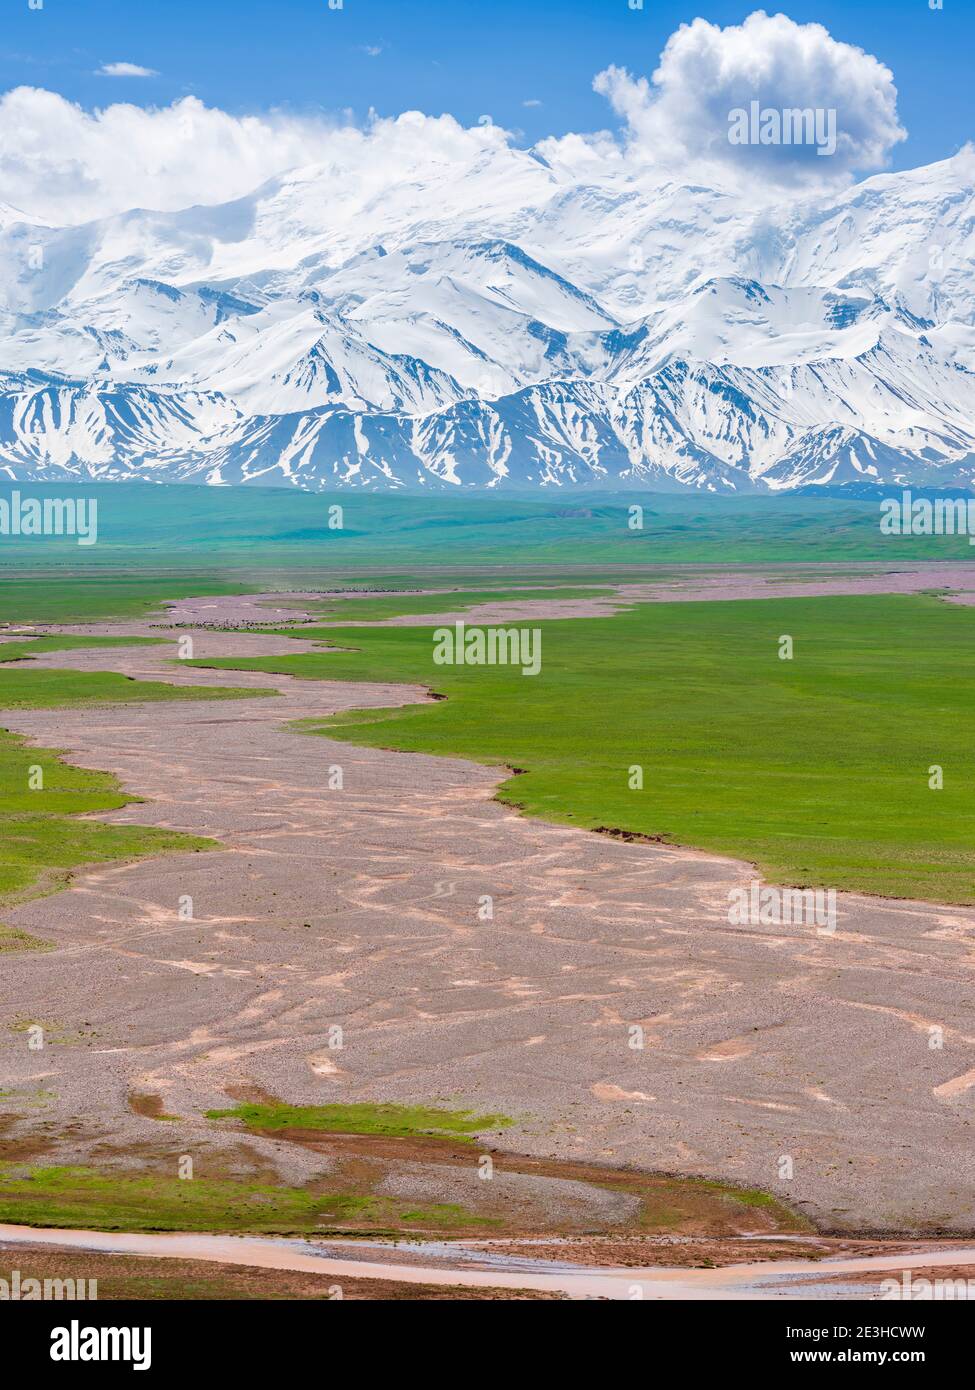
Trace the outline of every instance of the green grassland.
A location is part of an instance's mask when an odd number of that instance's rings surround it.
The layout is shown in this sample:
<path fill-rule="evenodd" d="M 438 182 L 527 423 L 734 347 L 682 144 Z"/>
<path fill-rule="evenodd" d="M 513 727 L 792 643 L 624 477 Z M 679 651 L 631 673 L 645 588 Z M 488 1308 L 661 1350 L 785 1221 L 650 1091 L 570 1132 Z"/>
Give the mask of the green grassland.
<path fill-rule="evenodd" d="M 316 1106 L 297 1106 L 277 1103 L 244 1103 L 230 1109 L 207 1111 L 208 1119 L 239 1119 L 252 1129 L 277 1131 L 295 1129 L 334 1133 L 451 1139 L 455 1142 L 471 1143 L 475 1134 L 506 1128 L 513 1123 L 509 1117 L 493 1114 L 479 1116 L 470 1111 L 454 1111 L 432 1106 L 363 1103 Z"/>
<path fill-rule="evenodd" d="M 32 657 L 51 651 L 155 645 L 166 640 L 137 637 L 117 637 L 58 635 L 17 641 L 0 642 L 0 709 L 69 707 L 110 702 L 142 703 L 164 700 L 203 700 L 259 697 L 267 692 L 227 687 L 177 686 L 161 681 L 142 681 L 114 672 L 86 672 L 53 669 L 32 665 Z"/>
<path fill-rule="evenodd" d="M 159 681 L 140 681 L 114 672 L 86 672 L 41 668 L 26 670 L 19 665 L 13 669 L 0 666 L 0 721 L 3 709 L 42 708 L 61 708 L 109 703 L 142 703 L 239 698 L 259 698 L 268 692 L 225 687 L 175 686 Z"/>
<path fill-rule="evenodd" d="M 136 636 L 99 636 L 95 638 L 84 635 L 59 634 L 55 635 L 19 638 L 15 637 L 0 641 L 0 662 L 5 664 L 32 659 L 39 655 L 55 651 L 70 651 L 93 647 L 104 648 L 122 648 L 138 646 L 165 645 L 165 639 Z"/>
<path fill-rule="evenodd" d="M 284 657 L 195 663 L 316 678 L 423 683 L 448 699 L 400 710 L 350 712 L 319 727 L 329 737 L 373 746 L 455 756 L 522 770 L 502 783 L 499 798 L 531 815 L 582 827 L 626 830 L 753 861 L 774 882 L 975 904 L 975 729 L 972 694 L 975 677 L 975 611 L 926 596 L 873 596 L 641 605 L 610 618 L 541 622 L 544 661 L 539 676 L 523 676 L 518 667 L 435 666 L 430 627 L 299 629 L 340 649 Z M 779 638 L 787 633 L 794 640 L 794 660 L 779 660 Z M 929 767 L 943 767 L 943 790 L 929 788 Z M 630 789 L 630 768 L 643 768 L 643 788 Z"/>
<path fill-rule="evenodd" d="M 83 814 L 117 809 L 137 799 L 122 793 L 115 778 L 105 773 L 74 767 L 63 761 L 56 750 L 34 747 L 18 736 L 0 730 L 0 904 L 15 902 L 63 887 L 77 866 L 171 851 L 217 848 L 211 841 L 154 828 L 112 825 L 76 818 Z M 25 949 L 31 940 L 0 927 L 0 949 Z M 31 769 L 39 769 L 41 788 L 31 789 L 32 779 Z"/>
<path fill-rule="evenodd" d="M 4 562 L 8 552 L 0 545 L 0 623 L 29 624 L 74 624 L 116 619 L 141 618 L 162 606 L 163 602 L 206 595 L 221 595 L 247 592 L 247 585 L 223 581 L 217 576 L 188 580 L 180 578 L 148 578 L 130 574 L 111 576 L 99 575 L 73 557 L 75 563 L 71 573 L 63 576 L 39 575 L 30 579 L 6 577 Z M 32 561 L 44 562 L 46 552 L 35 546 L 28 556 L 21 551 L 19 569 Z"/>
<path fill-rule="evenodd" d="M 204 1173 L 187 1180 L 157 1172 L 102 1171 L 89 1167 L 0 1163 L 0 1222 L 67 1229 L 227 1232 L 279 1235 L 326 1234 L 331 1231 L 349 1235 L 436 1233 L 446 1237 L 517 1230 L 525 1215 L 494 1203 L 485 1211 L 455 1203 L 424 1203 L 371 1191 L 388 1170 L 372 1156 L 372 1163 L 345 1163 L 336 1181 L 314 1181 L 303 1187 Z M 771 1195 L 722 1183 L 625 1171 L 582 1169 L 567 1164 L 554 1167 L 552 1175 L 640 1197 L 640 1211 L 633 1228 L 642 1234 L 740 1230 L 745 1222 L 771 1233 L 807 1231 L 810 1224 Z M 491 1195 L 488 1183 L 478 1197 Z"/>
<path fill-rule="evenodd" d="M 437 493 L 429 496 L 348 491 L 332 494 L 301 493 L 292 489 L 120 484 L 48 485 L 20 484 L 23 495 L 92 498 L 98 502 L 98 541 L 83 549 L 67 538 L 0 538 L 0 574 L 57 573 L 70 584 L 72 575 L 128 570 L 127 582 L 154 569 L 169 572 L 168 597 L 176 596 L 172 576 L 209 574 L 228 580 L 261 573 L 278 588 L 315 572 L 360 574 L 387 569 L 400 573 L 416 567 L 457 567 L 467 574 L 499 566 L 506 582 L 526 566 L 629 568 L 674 563 L 783 563 L 842 561 L 897 563 L 972 557 L 966 537 L 884 537 L 879 531 L 879 496 L 871 499 L 814 495 L 724 497 L 640 492 L 624 495 L 577 492 L 570 495 Z M 643 507 L 643 529 L 630 529 L 630 505 Z M 17 606 L 14 617 L 39 622 L 44 614 Z M 330 527 L 330 507 L 342 507 L 342 528 Z M 7 618 L 0 593 L 0 622 Z"/>
<path fill-rule="evenodd" d="M 460 1227 L 491 1227 L 492 1222 L 469 1213 L 456 1204 L 419 1205 L 414 1202 L 348 1192 L 320 1192 L 276 1184 L 203 1177 L 186 1180 L 154 1174 L 103 1173 L 89 1168 L 65 1166 L 35 1167 L 25 1176 L 0 1167 L 0 1221 L 42 1226 L 133 1231 L 208 1231 L 277 1234 L 309 1234 L 352 1224 L 364 1228 L 394 1229 L 414 1227 L 450 1230 Z"/>
<path fill-rule="evenodd" d="M 119 826 L 78 819 L 82 814 L 116 809 L 137 800 L 122 793 L 114 776 L 65 764 L 56 750 L 34 747 L 22 738 L 0 728 L 0 904 L 16 902 L 64 887 L 72 870 L 82 865 L 134 858 L 149 854 L 217 848 L 213 841 L 148 827 Z M 29 655 L 42 651 L 134 644 L 141 639 L 113 639 L 69 636 L 0 644 L 0 721 L 5 708 L 54 708 L 120 702 L 251 697 L 262 692 L 216 687 L 177 687 L 161 682 L 140 682 L 114 673 L 43 669 L 33 666 Z M 0 951 L 30 949 L 42 945 L 26 934 L 0 926 Z"/>

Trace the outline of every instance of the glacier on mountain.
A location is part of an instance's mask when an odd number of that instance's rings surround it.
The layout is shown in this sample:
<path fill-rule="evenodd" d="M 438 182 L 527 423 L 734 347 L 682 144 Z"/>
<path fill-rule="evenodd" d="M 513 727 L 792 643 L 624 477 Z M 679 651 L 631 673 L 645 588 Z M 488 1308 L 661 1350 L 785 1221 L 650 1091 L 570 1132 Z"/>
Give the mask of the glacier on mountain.
<path fill-rule="evenodd" d="M 329 167 L 310 167 L 277 177 L 234 203 L 165 213 L 139 209 L 80 226 L 56 227 L 0 207 L 0 478 L 41 481 L 103 479 L 403 489 L 683 489 L 735 492 L 856 483 L 970 486 L 975 468 L 975 161 L 970 151 L 923 169 L 878 175 L 843 190 L 752 201 L 728 189 L 654 179 L 613 168 L 581 177 L 534 152 L 496 144 L 415 177 L 406 169 L 382 191 L 344 186 Z"/>

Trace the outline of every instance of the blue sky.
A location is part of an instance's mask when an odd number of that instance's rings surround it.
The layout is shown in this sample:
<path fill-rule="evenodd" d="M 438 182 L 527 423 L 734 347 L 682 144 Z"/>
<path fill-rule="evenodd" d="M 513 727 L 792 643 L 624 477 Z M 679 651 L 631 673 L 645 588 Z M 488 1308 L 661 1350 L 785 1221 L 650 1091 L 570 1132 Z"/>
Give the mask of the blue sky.
<path fill-rule="evenodd" d="M 0 91 L 24 84 L 56 91 L 90 109 L 117 101 L 161 106 L 189 93 L 236 114 L 282 106 L 297 112 L 351 110 L 361 119 L 372 106 L 385 116 L 416 108 L 435 115 L 448 110 L 467 125 L 486 114 L 502 126 L 523 131 L 527 143 L 546 135 L 616 126 L 616 118 L 590 85 L 596 72 L 612 63 L 649 75 L 667 38 L 681 23 L 699 15 L 719 24 L 739 23 L 756 6 L 725 3 L 676 4 L 668 0 L 644 0 L 644 11 L 632 11 L 625 0 L 344 0 L 344 10 L 333 12 L 323 0 L 45 0 L 43 10 L 29 10 L 26 0 L 7 0 L 0 42 Z M 782 6 L 794 21 L 823 23 L 836 39 L 861 46 L 891 67 L 899 93 L 899 114 L 910 137 L 893 152 L 892 168 L 910 167 L 948 156 L 975 135 L 971 98 L 975 19 L 971 0 L 944 0 L 944 10 L 932 11 L 927 0 L 819 0 Z M 145 80 L 95 76 L 97 68 L 113 61 L 139 64 L 159 73 Z"/>

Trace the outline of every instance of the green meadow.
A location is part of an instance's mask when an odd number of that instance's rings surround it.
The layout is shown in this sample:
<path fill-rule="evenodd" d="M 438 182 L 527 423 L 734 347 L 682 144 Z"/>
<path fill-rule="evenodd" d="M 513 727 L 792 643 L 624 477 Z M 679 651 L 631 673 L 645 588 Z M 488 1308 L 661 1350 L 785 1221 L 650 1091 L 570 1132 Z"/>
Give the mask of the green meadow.
<path fill-rule="evenodd" d="M 423 1204 L 353 1192 L 318 1193 L 304 1188 L 220 1178 L 195 1177 L 191 1182 L 156 1174 L 101 1172 L 85 1167 L 34 1167 L 25 1173 L 0 1164 L 0 1221 L 42 1226 L 132 1231 L 215 1231 L 278 1234 L 315 1234 L 332 1228 L 443 1229 L 497 1224 L 472 1215 L 457 1204 Z"/>
<path fill-rule="evenodd" d="M 29 579 L 3 577 L 0 581 L 0 623 L 29 624 L 70 624 L 95 622 L 112 619 L 142 618 L 168 601 L 205 595 L 220 595 L 246 592 L 246 586 L 212 577 L 191 581 L 123 575 L 109 577 L 87 572 L 73 573 L 63 576 L 40 575 Z"/>
<path fill-rule="evenodd" d="M 878 561 L 884 563 L 972 559 L 966 536 L 892 537 L 880 534 L 880 497 L 829 496 L 823 493 L 768 496 L 725 496 L 636 492 L 625 495 L 593 492 L 474 494 L 457 491 L 407 495 L 348 490 L 324 495 L 264 487 L 222 488 L 190 485 L 18 484 L 24 496 L 92 499 L 97 502 L 98 544 L 82 548 L 68 538 L 0 538 L 0 577 L 10 574 L 14 585 L 29 571 L 71 584 L 73 574 L 158 584 L 153 570 L 169 581 L 166 597 L 176 597 L 181 575 L 193 586 L 202 573 L 227 583 L 254 583 L 259 572 L 274 587 L 390 572 L 400 576 L 442 567 L 484 580 L 491 569 L 507 583 L 537 566 L 560 569 L 589 567 L 605 574 L 664 564 L 783 564 Z M 40 622 L 45 615 L 18 607 L 15 618 Z M 0 583 L 0 622 L 8 617 L 2 605 L 7 579 Z M 341 508 L 341 527 L 333 526 L 335 506 Z M 4 484 L 0 497 L 14 489 Z"/>
<path fill-rule="evenodd" d="M 56 651 L 72 651 L 96 646 L 100 648 L 120 648 L 165 645 L 165 638 L 156 639 L 137 636 L 98 636 L 97 641 L 92 636 L 68 634 L 57 634 L 45 636 L 10 637 L 0 643 L 0 663 L 8 665 L 15 662 L 32 661 L 36 656 Z"/>
<path fill-rule="evenodd" d="M 82 865 L 137 858 L 148 854 L 216 848 L 212 841 L 149 827 L 111 825 L 77 818 L 83 814 L 118 809 L 137 799 L 123 794 L 115 778 L 108 774 L 74 767 L 62 760 L 57 750 L 35 747 L 16 735 L 0 730 L 0 904 L 17 902 L 65 887 L 73 870 Z M 42 943 L 0 924 L 0 952 L 36 948 Z"/>
<path fill-rule="evenodd" d="M 261 692 L 225 687 L 190 686 L 178 687 L 162 681 L 140 681 L 115 672 L 86 672 L 52 669 L 34 665 L 32 658 L 51 651 L 153 645 L 165 640 L 134 637 L 91 637 L 66 634 L 19 641 L 0 642 L 0 709 L 68 707 L 112 702 L 141 703 L 158 701 L 211 699 L 259 696 Z"/>
<path fill-rule="evenodd" d="M 137 800 L 122 793 L 115 778 L 105 773 L 77 768 L 63 761 L 57 750 L 35 747 L 23 738 L 0 728 L 0 904 L 14 902 L 64 887 L 72 870 L 84 865 L 171 851 L 188 851 L 216 847 L 211 841 L 148 827 L 111 825 L 77 818 L 82 814 L 117 809 Z M 77 707 L 98 704 L 252 696 L 258 692 L 216 687 L 175 687 L 162 682 L 134 681 L 116 673 L 49 670 L 35 666 L 30 657 L 43 651 L 134 645 L 144 639 L 59 636 L 0 645 L 0 721 L 4 709 Z M 23 934 L 0 925 L 0 951 L 31 948 L 42 944 Z"/>
<path fill-rule="evenodd" d="M 424 1202 L 379 1191 L 390 1168 L 367 1148 L 358 1162 L 352 1147 L 332 1178 L 316 1179 L 302 1187 L 291 1187 L 270 1179 L 259 1181 L 221 1172 L 199 1173 L 191 1182 L 159 1172 L 94 1169 L 90 1167 L 0 1163 L 0 1221 L 33 1226 L 128 1231 L 205 1231 L 289 1235 L 326 1235 L 330 1230 L 347 1236 L 437 1233 L 445 1237 L 525 1231 L 526 1208 L 491 1202 L 490 1185 L 477 1183 L 470 1205 Z M 594 1188 L 637 1196 L 640 1212 L 628 1228 L 644 1235 L 736 1231 L 746 1223 L 770 1233 L 808 1231 L 809 1224 L 772 1195 L 723 1183 L 618 1170 L 576 1169 L 568 1162 L 550 1175 Z M 548 1222 L 559 1228 L 559 1215 L 548 1211 Z M 537 1219 L 538 1207 L 528 1208 L 528 1219 Z M 402 1156 L 407 1161 L 416 1156 L 409 1147 Z M 436 1155 L 427 1149 L 427 1162 L 436 1162 Z"/>
<path fill-rule="evenodd" d="M 510 666 L 436 666 L 431 627 L 300 629 L 300 635 L 342 648 L 275 658 L 195 663 L 327 679 L 420 682 L 447 699 L 401 710 L 352 712 L 315 727 L 329 737 L 379 747 L 463 757 L 520 771 L 500 784 L 499 799 L 531 815 L 586 828 L 633 832 L 753 861 L 772 882 L 975 904 L 975 722 L 975 609 L 946 604 L 932 596 L 892 596 L 638 605 L 611 618 L 542 621 L 542 672 L 533 678 Z M 792 637 L 793 659 L 780 660 L 780 637 Z M 942 769 L 942 789 L 929 786 L 935 766 Z"/>
<path fill-rule="evenodd" d="M 514 1123 L 509 1117 L 497 1114 L 478 1115 L 469 1111 L 454 1111 L 434 1106 L 363 1103 L 299 1106 L 275 1102 L 271 1103 L 242 1103 L 232 1108 L 205 1112 L 208 1119 L 237 1119 L 256 1131 L 275 1131 L 297 1130 L 392 1137 L 449 1139 L 456 1143 L 472 1143 L 474 1135 L 490 1130 L 500 1130 Z"/>

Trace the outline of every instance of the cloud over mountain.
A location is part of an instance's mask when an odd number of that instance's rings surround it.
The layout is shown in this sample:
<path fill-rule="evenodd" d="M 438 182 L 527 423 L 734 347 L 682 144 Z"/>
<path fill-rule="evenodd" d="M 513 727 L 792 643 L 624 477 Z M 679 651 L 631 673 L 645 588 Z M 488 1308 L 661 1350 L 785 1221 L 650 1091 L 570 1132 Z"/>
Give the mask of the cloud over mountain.
<path fill-rule="evenodd" d="M 40 220 L 73 225 L 137 207 L 170 212 L 199 203 L 214 205 L 248 194 L 270 177 L 304 165 L 334 166 L 336 178 L 381 192 L 384 180 L 413 167 L 421 180 L 442 161 L 462 161 L 479 151 L 514 141 L 511 133 L 496 125 L 478 123 L 467 129 L 451 115 L 429 116 L 414 111 L 390 118 L 370 113 L 361 126 L 346 115 L 273 111 L 238 116 L 209 106 L 191 95 L 160 108 L 118 102 L 90 112 L 54 92 L 21 86 L 0 97 L 0 185 L 5 200 Z M 811 174 L 820 179 L 882 167 L 892 146 L 905 135 L 896 116 L 896 92 L 890 72 L 870 54 L 834 40 L 820 24 L 799 25 L 784 16 L 755 12 L 742 25 L 720 28 L 699 18 L 672 35 L 650 80 L 610 66 L 594 82 L 625 126 L 621 134 L 579 132 L 541 142 L 540 151 L 560 164 L 577 166 L 608 161 L 639 173 L 653 167 L 668 170 L 746 169 L 760 181 Z M 837 154 L 826 161 L 808 147 L 729 145 L 728 112 L 756 98 L 771 107 L 829 107 L 837 110 Z M 101 71 L 114 76 L 150 74 L 132 63 L 110 63 Z"/>
<path fill-rule="evenodd" d="M 969 482 L 975 475 L 975 155 L 967 149 L 938 165 L 854 182 L 853 169 L 882 163 L 900 135 L 892 77 L 878 61 L 810 26 L 760 13 L 724 31 L 698 20 L 675 33 L 651 79 L 608 68 L 596 81 L 625 123 L 622 132 L 573 133 L 526 149 L 486 118 L 467 129 L 450 115 L 370 116 L 365 124 L 283 113 L 236 117 L 188 97 L 160 110 L 116 103 L 92 114 L 51 93 L 21 87 L 0 100 L 0 472 L 6 478 L 186 479 L 313 488 L 527 488 L 628 487 L 772 490 L 841 483 Z M 763 108 L 836 105 L 836 153 L 826 160 L 810 148 L 728 144 L 728 111 L 755 101 Z"/>
<path fill-rule="evenodd" d="M 739 25 L 722 28 L 700 18 L 682 26 L 671 37 L 650 80 L 614 66 L 598 74 L 593 84 L 626 122 L 629 151 L 635 159 L 664 164 L 700 160 L 737 166 L 763 178 L 829 177 L 885 167 L 891 148 L 906 136 L 896 112 L 897 93 L 890 70 L 863 50 L 835 40 L 821 24 L 798 24 L 782 14 L 771 16 L 758 10 Z M 815 148 L 798 144 L 734 145 L 729 140 L 729 112 L 748 107 L 754 99 L 765 109 L 801 108 L 836 111 L 837 153 L 827 161 L 817 158 Z"/>
<path fill-rule="evenodd" d="M 276 112 L 236 117 L 189 96 L 161 109 L 119 103 L 91 112 L 53 92 L 21 86 L 0 97 L 0 186 L 5 200 L 40 220 L 73 225 L 137 207 L 169 212 L 199 203 L 218 204 L 249 193 L 273 175 L 311 163 L 334 165 L 336 177 L 368 182 L 380 192 L 385 178 L 412 164 L 421 172 L 438 161 L 462 157 L 507 139 L 500 127 L 476 126 L 467 130 L 451 116 L 429 117 L 413 111 L 394 119 L 371 118 L 364 129 L 323 116 L 299 116 Z"/>

